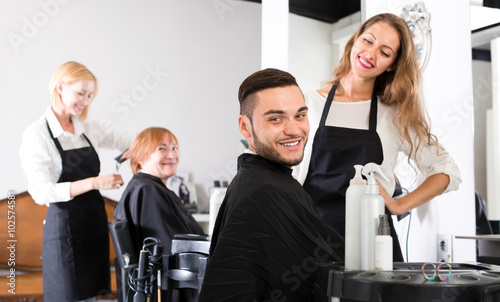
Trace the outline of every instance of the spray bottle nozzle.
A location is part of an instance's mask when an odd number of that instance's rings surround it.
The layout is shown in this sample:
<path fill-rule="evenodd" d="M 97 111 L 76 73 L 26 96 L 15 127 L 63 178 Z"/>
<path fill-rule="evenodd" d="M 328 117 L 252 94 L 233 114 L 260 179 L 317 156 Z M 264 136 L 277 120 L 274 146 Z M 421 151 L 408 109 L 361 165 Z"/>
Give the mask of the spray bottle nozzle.
<path fill-rule="evenodd" d="M 388 181 L 387 177 L 385 175 L 382 171 L 379 165 L 376 164 L 372 162 L 370 162 L 365 165 L 362 170 L 362 174 L 367 177 L 369 185 L 370 184 L 376 184 L 375 173 L 378 173 L 380 177 L 387 181 Z"/>
<path fill-rule="evenodd" d="M 375 176 L 375 172 L 378 173 L 381 178 L 387 181 L 388 181 L 387 177 L 384 174 L 381 169 L 379 165 L 376 164 L 371 162 L 372 163 L 368 163 L 363 167 L 362 174 L 366 176 L 368 181 L 367 182 L 368 186 L 367 187 L 367 193 L 370 194 L 379 194 L 379 189 Z"/>

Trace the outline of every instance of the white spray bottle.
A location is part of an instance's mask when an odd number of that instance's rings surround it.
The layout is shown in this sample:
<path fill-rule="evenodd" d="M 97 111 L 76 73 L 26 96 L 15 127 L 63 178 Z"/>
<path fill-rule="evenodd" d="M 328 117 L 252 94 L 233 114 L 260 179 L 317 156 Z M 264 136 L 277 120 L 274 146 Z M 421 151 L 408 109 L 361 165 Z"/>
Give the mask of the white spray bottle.
<path fill-rule="evenodd" d="M 383 197 L 379 195 L 379 188 L 374 174 L 378 173 L 381 178 L 388 180 L 382 172 L 379 166 L 374 163 L 368 163 L 363 167 L 362 174 L 367 177 L 366 193 L 361 200 L 361 270 L 375 270 L 375 238 L 378 233 L 379 216 L 385 214 L 385 202 Z"/>
<path fill-rule="evenodd" d="M 354 165 L 355 171 L 355 175 L 350 181 L 350 185 L 347 189 L 346 194 L 346 200 L 345 231 L 345 270 L 361 270 L 361 233 L 360 229 L 361 213 L 361 200 L 366 191 L 366 181 L 362 178 L 361 171 L 363 167 L 362 165 Z"/>

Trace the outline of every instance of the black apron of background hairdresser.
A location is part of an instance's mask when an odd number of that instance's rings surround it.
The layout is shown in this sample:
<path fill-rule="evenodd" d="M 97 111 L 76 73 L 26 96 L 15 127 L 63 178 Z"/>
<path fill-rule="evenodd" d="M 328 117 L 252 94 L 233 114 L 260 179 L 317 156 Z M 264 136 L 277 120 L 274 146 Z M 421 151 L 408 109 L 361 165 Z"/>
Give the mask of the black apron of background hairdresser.
<path fill-rule="evenodd" d="M 48 209 L 43 232 L 42 266 L 43 274 L 44 301 L 75 301 L 110 293 L 109 248 L 107 218 L 102 197 L 96 189 L 78 196 L 66 202 L 51 203 Z M 64 151 L 57 138 L 53 138 L 52 132 L 47 124 L 51 136 L 61 156 L 62 162 L 62 172 L 58 182 L 71 182 L 97 176 L 100 171 L 100 162 L 97 154 L 87 137 L 83 134 L 90 147 Z"/>
<path fill-rule="evenodd" d="M 309 169 L 303 187 L 311 196 L 322 219 L 345 237 L 345 194 L 349 184 L 355 173 L 354 165 L 358 164 L 363 165 L 370 162 L 381 164 L 383 160 L 383 151 L 381 141 L 376 131 L 377 121 L 377 96 L 373 94 L 370 107 L 369 126 L 368 130 L 326 126 L 326 121 L 335 93 L 337 86 L 333 85 L 326 100 L 320 123 L 314 138 Z M 398 239 L 391 219 L 390 218 L 391 233 L 394 243 L 394 261 L 403 261 Z"/>

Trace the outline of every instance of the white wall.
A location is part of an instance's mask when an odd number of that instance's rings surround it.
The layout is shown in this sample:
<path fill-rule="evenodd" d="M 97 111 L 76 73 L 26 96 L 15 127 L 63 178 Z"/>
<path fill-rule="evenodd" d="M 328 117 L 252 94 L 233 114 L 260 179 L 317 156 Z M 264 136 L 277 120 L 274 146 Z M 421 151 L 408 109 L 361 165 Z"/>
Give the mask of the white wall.
<path fill-rule="evenodd" d="M 474 180 L 473 99 L 472 84 L 469 2 L 452 0 L 434 1 L 424 1 L 427 11 L 431 13 L 432 49 L 429 62 L 424 72 L 424 96 L 429 115 L 432 121 L 432 131 L 437 135 L 440 142 L 452 155 L 460 168 L 463 181 L 458 191 L 445 194 L 414 210 L 409 238 L 409 261 L 427 261 L 436 260 L 437 242 L 436 234 L 475 235 Z M 390 12 L 399 14 L 403 5 L 409 4 L 413 5 L 416 1 L 405 1 L 372 0 L 364 1 L 366 17 L 382 12 Z M 471 240 L 453 239 L 454 262 L 475 261 L 475 242 Z M 406 240 L 407 219 L 400 224 L 400 239 Z"/>
<path fill-rule="evenodd" d="M 289 72 L 296 77 L 298 83 L 304 93 L 310 90 L 321 88 L 321 82 L 326 81 L 331 79 L 334 66 L 332 62 L 332 46 L 331 39 L 332 25 L 328 23 L 315 20 L 290 13 L 289 18 L 290 31 L 289 29 Z"/>
<path fill-rule="evenodd" d="M 492 108 L 492 75 L 491 62 L 476 60 L 472 60 L 474 101 L 474 164 L 475 186 L 476 189 L 486 203 L 488 202 L 487 187 L 487 176 L 486 172 L 487 168 L 487 150 L 486 152 L 487 138 L 486 134 L 487 132 L 486 111 Z"/>
<path fill-rule="evenodd" d="M 3 1 L 0 5 L 0 84 L 0 110 L 3 168 L 0 174 L 0 198 L 5 198 L 9 189 L 21 192 L 26 190 L 26 180 L 21 170 L 18 152 L 22 130 L 41 115 L 51 103 L 47 88 L 52 71 L 68 60 L 79 61 L 88 67 L 99 79 L 100 89 L 91 107 L 89 117 L 112 124 L 124 131 L 135 134 L 149 126 L 161 126 L 172 130 L 180 140 L 181 152 L 180 171 L 189 171 L 191 180 L 197 184 L 200 198 L 206 200 L 207 188 L 214 179 L 231 179 L 236 171 L 236 159 L 242 149 L 237 124 L 238 110 L 237 91 L 242 79 L 260 68 L 260 4 L 230 0 L 135 1 L 127 0 L 99 1 L 39 0 L 35 1 Z M 114 169 L 113 159 L 119 152 L 101 151 L 101 173 L 111 173 Z M 121 191 L 102 191 L 108 197 L 119 199 Z M 130 167 L 121 167 L 125 181 L 131 178 Z M 158 80 L 152 81 L 149 77 L 155 73 Z M 153 87 L 143 84 L 145 77 Z"/>
<path fill-rule="evenodd" d="M 345 44 L 360 23 L 360 13 L 358 12 L 341 19 L 337 22 L 332 24 L 311 19 L 293 14 L 289 14 L 289 72 L 296 77 L 299 85 L 304 93 L 310 90 L 316 90 L 322 87 L 324 83 L 333 79 L 333 70 L 337 65 L 342 55 Z M 353 28 L 352 33 L 348 30 Z M 336 36 L 335 40 L 331 37 Z"/>

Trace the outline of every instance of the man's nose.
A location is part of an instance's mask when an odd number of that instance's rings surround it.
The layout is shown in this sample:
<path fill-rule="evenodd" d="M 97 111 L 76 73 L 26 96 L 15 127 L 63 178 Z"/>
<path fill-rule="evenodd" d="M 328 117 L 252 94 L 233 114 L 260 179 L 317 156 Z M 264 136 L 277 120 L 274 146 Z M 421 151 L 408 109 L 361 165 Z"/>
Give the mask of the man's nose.
<path fill-rule="evenodd" d="M 301 126 L 300 128 L 301 123 L 300 122 L 293 119 L 291 119 L 285 123 L 284 132 L 286 135 L 293 136 L 299 136 L 301 133 Z"/>

